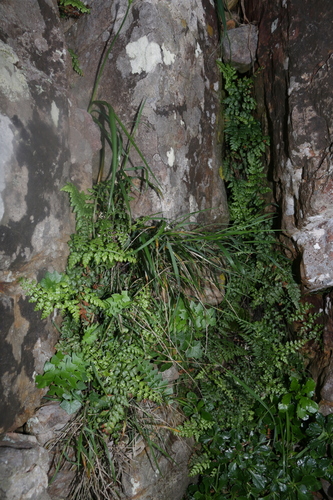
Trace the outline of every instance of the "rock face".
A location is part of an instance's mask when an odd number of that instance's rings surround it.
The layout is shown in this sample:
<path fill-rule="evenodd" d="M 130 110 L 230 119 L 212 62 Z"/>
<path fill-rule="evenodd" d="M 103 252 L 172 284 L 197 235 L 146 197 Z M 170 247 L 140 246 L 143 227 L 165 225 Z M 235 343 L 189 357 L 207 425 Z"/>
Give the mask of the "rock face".
<path fill-rule="evenodd" d="M 220 79 L 215 61 L 218 56 L 217 28 L 214 2 L 209 0 L 179 2 L 175 0 L 149 0 L 133 4 L 122 31 L 110 54 L 100 86 L 98 96 L 112 105 L 129 130 L 141 102 L 146 100 L 136 140 L 161 185 L 163 198 L 151 192 L 137 199 L 133 209 L 136 214 L 162 212 L 164 216 L 172 218 L 190 212 L 205 210 L 195 218 L 207 222 L 226 222 L 228 215 L 224 186 L 217 172 L 220 162 L 220 153 L 217 141 Z M 97 68 L 107 40 L 112 38 L 119 28 L 127 6 L 128 1 L 95 0 L 91 14 L 80 19 L 66 33 L 68 46 L 78 54 L 84 77 L 77 76 L 72 85 L 80 107 L 87 107 Z"/>
<path fill-rule="evenodd" d="M 46 321 L 41 322 L 32 305 L 27 303 L 17 283 L 17 278 L 23 275 L 33 278 L 44 271 L 63 267 L 66 256 L 66 242 L 70 233 L 69 214 L 66 197 L 59 192 L 69 173 L 67 80 L 66 82 L 66 50 L 55 4 L 49 0 L 41 3 L 30 0 L 24 6 L 17 0 L 11 2 L 2 2 L 0 6 L 0 59 L 1 63 L 0 90 L 0 228 L 1 317 L 0 431 L 14 429 L 24 423 L 39 403 L 42 392 L 35 389 L 34 374 L 42 371 L 44 363 L 52 353 L 56 337 Z"/>
<path fill-rule="evenodd" d="M 74 226 L 70 221 L 67 197 L 59 189 L 70 180 L 79 180 L 80 187 L 91 186 L 91 156 L 99 147 L 98 133 L 88 113 L 73 106 L 69 110 L 67 73 L 68 69 L 67 51 L 56 2 L 29 0 L 23 8 L 19 0 L 0 3 L 0 250 L 0 432 L 15 429 L 26 422 L 40 402 L 42 391 L 35 389 L 34 374 L 42 372 L 45 361 L 51 357 L 56 339 L 55 329 L 46 321 L 42 321 L 24 297 L 17 281 L 20 276 L 31 278 L 41 278 L 45 271 L 63 270 L 67 255 L 67 242 Z M 79 152 L 73 145 L 77 140 L 81 143 Z"/>
<path fill-rule="evenodd" d="M 223 61 L 226 63 L 230 63 L 238 72 L 243 73 L 248 72 L 254 65 L 256 59 L 256 55 L 258 40 L 258 28 L 252 24 L 248 24 L 227 31 L 222 43 L 222 51 Z"/>
<path fill-rule="evenodd" d="M 56 402 L 51 404 L 45 405 L 38 409 L 33 417 L 28 420 L 25 426 L 25 432 L 34 435 L 40 445 L 43 446 L 51 440 L 56 438 L 67 423 L 71 420 L 72 416 L 60 407 L 58 402 Z"/>
<path fill-rule="evenodd" d="M 126 499 L 131 500 L 137 499 L 140 500 L 182 500 L 188 486 L 194 479 L 189 477 L 189 462 L 192 452 L 194 443 L 192 439 L 182 439 L 172 433 L 167 427 L 174 427 L 182 423 L 182 419 L 178 413 L 165 408 L 159 408 L 153 412 L 157 422 L 162 422 L 166 425 L 157 428 L 157 435 L 154 436 L 155 443 L 159 443 L 159 448 L 164 450 L 165 454 L 154 448 L 150 448 L 142 437 L 138 436 L 138 441 L 132 449 L 132 457 L 122 475 L 122 481 L 123 491 Z"/>
<path fill-rule="evenodd" d="M 324 325 L 324 348 L 310 363 L 311 374 L 318 382 L 321 393 L 320 405 L 322 413 L 328 414 L 333 412 L 333 378 L 332 374 L 333 328 L 332 292 L 325 290 L 333 285 L 333 149 L 333 94 L 332 90 L 333 72 L 333 33 L 331 27 L 333 15 L 333 3 L 319 0 L 315 4 L 309 0 L 295 0 L 291 2 L 274 0 L 268 3 L 264 0 L 248 0 L 245 5 L 246 15 L 250 20 L 259 24 L 258 65 L 263 68 L 256 80 L 257 91 L 261 96 L 262 114 L 267 120 L 267 132 L 271 139 L 271 162 L 270 166 L 276 189 L 275 195 L 280 207 L 282 229 L 288 238 L 286 242 L 296 259 L 295 266 L 305 291 L 323 291 L 307 299 L 315 302 L 315 310 L 322 313 Z"/>
<path fill-rule="evenodd" d="M 170 458 L 163 456 L 159 456 L 156 464 L 152 455 L 151 451 L 144 451 L 131 462 L 130 474 L 123 474 L 123 487 L 127 500 L 137 499 L 144 500 L 181 500 L 183 497 L 190 482 L 188 464 L 192 451 L 192 447 L 184 440 L 175 439 L 168 451 Z"/>
<path fill-rule="evenodd" d="M 49 466 L 49 455 L 46 449 L 39 447 L 35 436 L 22 435 L 13 433 L 6 435 L 2 442 L 0 440 L 0 496 L 2 500 L 26 500 L 30 499 L 39 500 L 51 500 L 46 490 L 48 485 L 48 479 L 47 474 Z"/>
<path fill-rule="evenodd" d="M 333 133 L 333 96 L 332 92 L 333 70 L 333 33 L 331 27 L 333 12 L 333 3 L 320 0 L 314 4 L 311 0 L 296 0 L 292 2 L 274 0 L 268 4 L 265 0 L 247 0 L 246 9 L 248 19 L 259 22 L 258 64 L 263 68 L 262 79 L 267 107 L 268 125 L 271 142 L 271 165 L 277 189 L 276 196 L 281 208 L 282 229 L 292 238 L 295 247 L 302 255 L 300 272 L 304 286 L 311 291 L 333 286 L 333 225 L 332 221 L 333 207 L 333 159 L 332 155 Z"/>

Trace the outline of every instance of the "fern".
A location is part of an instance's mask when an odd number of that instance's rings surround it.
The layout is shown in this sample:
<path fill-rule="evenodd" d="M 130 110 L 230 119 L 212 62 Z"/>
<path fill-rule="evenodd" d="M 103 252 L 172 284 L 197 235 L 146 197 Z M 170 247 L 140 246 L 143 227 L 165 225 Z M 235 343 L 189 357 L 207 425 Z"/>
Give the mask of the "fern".
<path fill-rule="evenodd" d="M 76 9 L 80 12 L 85 13 L 90 13 L 90 8 L 85 5 L 82 1 L 78 0 L 58 0 L 58 4 L 61 6 L 66 7 L 70 7 Z"/>
<path fill-rule="evenodd" d="M 256 102 L 252 95 L 252 81 L 248 78 L 238 78 L 236 71 L 231 66 L 218 63 L 220 69 L 225 79 L 225 89 L 228 95 L 223 101 L 225 108 L 225 138 L 228 149 L 223 164 L 223 176 L 226 180 L 231 193 L 230 213 L 232 220 L 236 223 L 248 220 L 262 210 L 264 206 L 264 195 L 269 192 L 263 165 L 262 157 L 269 142 L 268 137 L 263 136 L 260 125 L 252 115 L 256 107 Z"/>
<path fill-rule="evenodd" d="M 210 468 L 212 463 L 211 459 L 208 454 L 209 453 L 202 453 L 202 454 L 192 457 L 190 465 L 190 477 L 193 477 L 203 473 L 208 469 Z"/>
<path fill-rule="evenodd" d="M 91 200 L 91 196 L 79 191 L 77 187 L 73 183 L 68 183 L 60 190 L 69 193 L 71 206 L 73 211 L 76 215 L 76 233 L 86 236 L 90 236 L 92 232 L 93 228 L 93 220 L 94 206 Z"/>
<path fill-rule="evenodd" d="M 253 389 L 258 396 L 268 400 L 285 393 L 285 381 L 289 375 L 303 369 L 300 353 L 309 338 L 318 339 L 318 329 L 314 328 L 314 320 L 307 318 L 308 328 L 302 328 L 298 339 L 292 331 L 291 321 L 300 304 L 300 291 L 293 278 L 290 262 L 279 252 L 275 233 L 272 229 L 273 218 L 263 216 L 256 225 L 256 239 L 250 234 L 240 234 L 241 242 L 237 248 L 237 257 L 240 264 L 237 273 L 230 273 L 225 291 L 225 299 L 220 312 L 217 316 L 217 332 L 206 341 L 206 369 L 200 371 L 196 377 L 206 409 L 211 412 L 216 422 L 223 422 L 223 427 L 239 429 L 243 425 L 251 426 L 254 401 L 252 395 L 235 381 L 230 372 L 240 381 Z M 225 156 L 223 166 L 223 175 L 226 180 L 229 193 L 229 206 L 233 224 L 246 224 L 265 210 L 265 194 L 269 191 L 266 179 L 263 157 L 268 140 L 262 133 L 260 125 L 253 115 L 256 103 L 252 95 L 252 80 L 246 77 L 239 78 L 232 67 L 219 63 L 225 82 L 226 96 L 224 100 L 225 112 Z"/>
<path fill-rule="evenodd" d="M 183 437 L 194 437 L 198 441 L 201 435 L 206 431 L 210 429 L 214 426 L 214 421 L 205 419 L 199 415 L 194 415 L 190 420 L 186 420 L 182 425 L 178 426 L 177 430 L 177 434 Z"/>
<path fill-rule="evenodd" d="M 73 50 L 69 49 L 68 50 L 68 51 L 71 57 L 72 63 L 72 67 L 75 72 L 81 76 L 83 76 L 83 72 L 80 66 L 78 57 Z"/>

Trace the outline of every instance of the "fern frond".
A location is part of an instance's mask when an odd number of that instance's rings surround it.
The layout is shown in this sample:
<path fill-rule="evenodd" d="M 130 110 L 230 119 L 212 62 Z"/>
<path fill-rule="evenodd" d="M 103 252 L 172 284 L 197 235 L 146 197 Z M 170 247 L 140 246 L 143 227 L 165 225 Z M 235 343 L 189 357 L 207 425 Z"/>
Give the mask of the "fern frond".
<path fill-rule="evenodd" d="M 76 232 L 78 233 L 82 230 L 86 234 L 92 231 L 93 227 L 93 220 L 94 206 L 91 200 L 91 196 L 79 191 L 75 185 L 71 183 L 68 183 L 60 190 L 68 193 L 70 198 L 70 203 L 74 213 L 76 214 Z"/>

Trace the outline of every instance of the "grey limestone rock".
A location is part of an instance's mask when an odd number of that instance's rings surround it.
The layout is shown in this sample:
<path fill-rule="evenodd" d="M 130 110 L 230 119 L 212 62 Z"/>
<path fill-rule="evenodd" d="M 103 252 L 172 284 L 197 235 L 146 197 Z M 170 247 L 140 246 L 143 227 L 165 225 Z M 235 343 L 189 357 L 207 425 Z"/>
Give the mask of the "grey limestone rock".
<path fill-rule="evenodd" d="M 58 16 L 56 4 L 49 0 L 42 2 L 30 0 L 23 5 L 21 1 L 0 2 L 0 246 L 0 285 L 2 293 L 0 300 L 0 432 L 15 429 L 24 423 L 37 407 L 44 392 L 36 388 L 34 380 L 36 373 L 41 373 L 45 361 L 52 355 L 56 336 L 48 321 L 42 321 L 24 296 L 18 282 L 19 277 L 35 278 L 47 270 L 62 269 L 67 255 L 67 242 L 71 228 L 68 203 L 60 189 L 67 179 L 69 171 L 68 126 L 68 104 L 66 70 L 67 61 L 65 43 Z"/>
<path fill-rule="evenodd" d="M 12 433 L 2 437 L 0 449 L 0 494 L 1 500 L 51 500 L 47 493 L 48 479 L 47 474 L 49 467 L 49 455 L 46 449 L 39 446 L 35 437 L 31 436 L 21 435 Z"/>
<path fill-rule="evenodd" d="M 256 25 L 248 24 L 227 31 L 223 39 L 222 46 L 222 52 L 224 63 L 230 63 L 238 72 L 243 73 L 247 72 L 253 67 L 256 60 L 256 54 L 258 42 L 258 29 Z"/>
<path fill-rule="evenodd" d="M 109 56 L 100 85 L 98 97 L 109 102 L 129 129 L 141 102 L 145 101 L 140 125 L 135 138 L 137 143 L 160 184 L 162 197 L 151 191 L 145 192 L 133 202 L 134 215 L 161 213 L 166 217 L 173 218 L 192 212 L 199 212 L 191 219 L 209 223 L 228 222 L 228 212 L 224 185 L 218 174 L 221 150 L 218 141 L 218 129 L 220 77 L 216 63 L 219 49 L 217 23 L 214 2 L 209 0 L 179 2 L 175 0 L 151 0 L 134 3 L 121 33 Z M 89 17 L 83 17 L 67 31 L 66 38 L 69 46 L 78 54 L 84 74 L 83 78 L 73 75 L 72 87 L 80 107 L 85 108 L 88 104 L 95 75 L 106 41 L 114 36 L 123 18 L 128 2 L 124 0 L 118 2 L 95 0 L 93 8 Z M 143 162 L 134 157 L 138 165 Z"/>

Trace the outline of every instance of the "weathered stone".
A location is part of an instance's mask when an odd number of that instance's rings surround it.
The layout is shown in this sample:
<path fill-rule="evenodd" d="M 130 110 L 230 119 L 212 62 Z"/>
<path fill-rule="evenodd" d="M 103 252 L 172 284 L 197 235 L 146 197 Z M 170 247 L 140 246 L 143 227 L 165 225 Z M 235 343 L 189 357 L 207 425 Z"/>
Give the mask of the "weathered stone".
<path fill-rule="evenodd" d="M 263 68 L 261 77 L 267 106 L 268 129 L 271 140 L 271 167 L 276 185 L 276 194 L 281 210 L 282 229 L 293 241 L 296 251 L 302 255 L 300 274 L 304 285 L 311 291 L 333 286 L 333 229 L 332 220 L 333 184 L 332 129 L 333 105 L 332 87 L 333 71 L 333 55 L 331 49 L 333 38 L 331 26 L 333 11 L 333 3 L 322 0 L 314 3 L 310 0 L 297 0 L 290 2 L 275 0 L 271 2 L 268 9 L 266 0 L 248 0 L 246 4 L 247 17 L 259 23 L 258 65 Z"/>
<path fill-rule="evenodd" d="M 137 198 L 133 206 L 134 214 L 147 214 L 159 212 L 171 218 L 199 210 L 207 211 L 192 217 L 203 222 L 227 222 L 228 214 L 224 187 L 218 173 L 220 162 L 220 149 L 217 143 L 220 77 L 215 63 L 218 47 L 216 14 L 213 1 L 205 0 L 180 3 L 176 0 L 151 0 L 133 4 L 128 18 L 106 64 L 104 74 L 100 84 L 98 96 L 112 105 L 129 130 L 140 103 L 146 99 L 136 141 L 161 185 L 163 198 L 151 191 Z M 80 107 L 87 108 L 97 68 L 107 40 L 113 37 L 119 27 L 127 6 L 127 1 L 96 0 L 90 15 L 82 18 L 69 29 L 66 35 L 69 47 L 77 53 L 84 73 L 84 77 L 73 76 L 73 91 Z M 135 158 L 140 166 L 142 160 Z"/>
<path fill-rule="evenodd" d="M 58 402 L 50 404 L 41 407 L 37 411 L 27 422 L 25 426 L 25 431 L 29 434 L 34 435 L 41 446 L 45 445 L 49 441 L 59 436 L 59 433 L 70 420 L 73 416 L 68 414 L 66 411 L 61 408 Z"/>
<path fill-rule="evenodd" d="M 24 423 L 38 405 L 44 392 L 36 389 L 34 381 L 35 374 L 42 371 L 44 362 L 52 355 L 56 336 L 48 321 L 40 321 L 39 316 L 23 296 L 17 280 L 21 275 L 33 278 L 47 270 L 63 268 L 67 252 L 66 242 L 70 232 L 68 203 L 65 196 L 58 191 L 67 178 L 69 166 L 68 135 L 68 111 L 66 69 L 66 50 L 55 3 L 49 0 L 41 3 L 31 0 L 25 3 L 24 8 L 19 0 L 0 3 L 0 185 L 0 282 L 2 294 L 0 301 L 1 320 L 0 379 L 0 432 L 18 427 Z"/>
<path fill-rule="evenodd" d="M 49 321 L 40 321 L 40 314 L 33 311 L 33 305 L 26 300 L 17 281 L 19 277 L 40 278 L 48 270 L 60 270 L 64 268 L 68 250 L 67 243 L 73 228 L 67 196 L 59 190 L 69 180 L 76 182 L 80 188 L 91 187 L 92 157 L 100 147 L 98 131 L 87 111 L 76 109 L 73 98 L 69 112 L 68 89 L 68 62 L 65 42 L 56 1 L 47 0 L 41 3 L 36 0 L 29 0 L 23 9 L 20 0 L 0 3 L 0 256 L 0 343 L 0 432 L 14 429 L 22 425 L 33 413 L 45 391 L 37 390 L 34 381 L 36 373 L 41 373 L 45 362 L 52 356 L 57 334 Z"/>
<path fill-rule="evenodd" d="M 258 42 L 258 28 L 255 26 L 250 24 L 248 25 L 244 25 L 227 31 L 222 43 L 222 55 L 225 63 L 230 63 L 238 72 L 243 73 L 247 72 L 253 67 L 256 60 L 256 54 Z"/>
<path fill-rule="evenodd" d="M 0 436 L 1 438 L 0 442 L 2 447 L 10 447 L 18 449 L 29 449 L 34 448 L 38 446 L 38 444 L 35 436 L 31 436 L 20 433 L 14 432 L 9 432 Z"/>
<path fill-rule="evenodd" d="M 63 500 L 67 499 L 70 491 L 70 487 L 76 473 L 75 470 L 60 470 L 56 475 L 54 479 L 48 488 L 47 492 L 51 500 Z"/>
<path fill-rule="evenodd" d="M 176 366 L 174 365 L 171 366 L 171 367 L 166 370 L 165 369 L 162 373 L 162 378 L 163 380 L 167 380 L 170 384 L 179 378 L 179 372 Z"/>
<path fill-rule="evenodd" d="M 59 438 L 66 425 L 74 417 L 63 410 L 58 402 L 56 402 L 44 406 L 39 409 L 32 418 L 28 420 L 25 426 L 25 431 L 33 435 L 42 447 L 47 443 Z M 49 479 L 53 480 L 48 487 L 47 492 L 51 500 L 62 500 L 68 497 L 70 486 L 75 476 L 76 471 L 71 469 L 70 463 L 61 470 L 56 472 L 55 452 L 52 448 L 49 453 L 51 466 L 48 472 Z"/>
<path fill-rule="evenodd" d="M 99 129 L 94 123 L 90 114 L 86 111 L 76 107 L 73 103 L 70 107 L 69 124 L 69 145 L 71 158 L 70 181 L 77 185 L 80 190 L 85 191 L 92 186 L 93 170 L 92 161 L 93 157 L 101 148 L 101 142 Z M 75 102 L 75 98 L 70 100 Z"/>
<path fill-rule="evenodd" d="M 166 452 L 163 454 L 155 448 L 151 449 L 143 437 L 139 435 L 132 447 L 132 458 L 123 472 L 122 481 L 124 495 L 129 500 L 181 500 L 184 495 L 189 484 L 196 479 L 189 477 L 188 463 L 193 450 L 193 440 L 180 438 L 167 429 L 173 428 L 182 423 L 183 418 L 178 411 L 167 407 L 154 408 L 153 414 L 156 422 L 155 434 L 152 438 Z M 145 407 L 145 403 L 141 403 L 144 416 L 149 409 Z M 137 416 L 140 418 L 140 412 Z"/>
<path fill-rule="evenodd" d="M 173 436 L 173 438 L 169 437 L 167 452 L 170 456 L 170 458 L 161 454 L 155 450 L 153 455 L 150 449 L 146 448 L 131 461 L 130 465 L 130 469 L 123 473 L 122 482 L 125 495 L 130 500 L 181 500 L 183 497 L 189 484 L 193 481 L 193 478 L 189 478 L 188 462 L 192 452 L 193 443 L 191 443 L 187 440 L 177 438 Z"/>
<path fill-rule="evenodd" d="M 32 436 L 18 435 L 14 437 L 13 434 L 3 437 L 2 443 L 8 441 L 8 446 L 0 446 L 0 494 L 1 500 L 51 500 L 46 491 L 48 484 L 47 472 L 49 467 L 49 456 L 48 451 L 38 445 L 37 440 Z"/>

